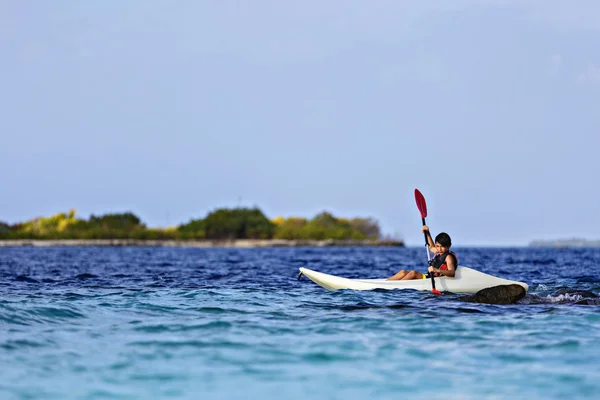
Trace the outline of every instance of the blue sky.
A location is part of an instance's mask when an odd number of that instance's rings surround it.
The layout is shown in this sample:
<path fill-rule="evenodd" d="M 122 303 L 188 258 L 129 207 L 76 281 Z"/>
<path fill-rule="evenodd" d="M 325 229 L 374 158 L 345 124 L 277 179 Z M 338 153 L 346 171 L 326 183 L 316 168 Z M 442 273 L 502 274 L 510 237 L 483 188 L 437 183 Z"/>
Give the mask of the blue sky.
<path fill-rule="evenodd" d="M 312 216 L 324 209 L 344 217 L 371 216 L 379 220 L 385 233 L 404 238 L 409 245 L 421 245 L 420 220 L 412 194 L 418 187 L 428 200 L 430 229 L 450 233 L 456 245 L 525 245 L 531 240 L 575 237 L 600 239 L 599 185 L 600 111 L 600 1 L 299 1 L 143 1 L 0 1 L 0 188 L 0 220 L 12 223 L 75 208 L 80 216 L 132 210 L 151 226 L 173 225 L 204 216 L 213 208 L 257 205 L 269 216 Z"/>

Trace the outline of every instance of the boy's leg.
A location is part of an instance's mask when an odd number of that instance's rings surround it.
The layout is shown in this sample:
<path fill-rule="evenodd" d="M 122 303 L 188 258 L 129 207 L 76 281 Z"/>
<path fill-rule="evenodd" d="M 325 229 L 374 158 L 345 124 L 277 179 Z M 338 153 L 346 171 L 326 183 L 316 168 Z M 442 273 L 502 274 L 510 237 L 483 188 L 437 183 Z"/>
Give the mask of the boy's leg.
<path fill-rule="evenodd" d="M 423 278 L 423 274 L 417 271 L 413 270 L 412 270 L 403 277 L 402 280 L 406 280 L 421 279 Z"/>
<path fill-rule="evenodd" d="M 391 277 L 386 280 L 402 280 L 408 273 L 408 271 L 404 270 L 402 270 L 400 271 Z"/>

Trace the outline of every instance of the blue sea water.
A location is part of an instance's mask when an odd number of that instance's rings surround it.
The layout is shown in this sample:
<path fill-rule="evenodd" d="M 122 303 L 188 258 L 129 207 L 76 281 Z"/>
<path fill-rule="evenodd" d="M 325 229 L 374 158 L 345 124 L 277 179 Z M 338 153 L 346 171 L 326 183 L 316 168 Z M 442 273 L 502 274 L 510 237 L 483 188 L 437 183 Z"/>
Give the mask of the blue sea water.
<path fill-rule="evenodd" d="M 424 266 L 424 248 L 311 248 L 217 249 L 126 247 L 63 247 L 41 248 L 0 248 L 0 399 L 132 399 L 143 398 L 236 399 L 256 398 L 319 399 L 412 398 L 504 399 L 598 398 L 600 390 L 600 309 L 594 296 L 600 293 L 600 249 L 456 248 L 460 264 L 530 285 L 529 295 L 515 305 L 486 305 L 461 302 L 456 295 L 436 296 L 424 291 L 327 291 L 305 278 L 296 280 L 299 266 L 348 277 L 384 278 L 402 269 Z"/>

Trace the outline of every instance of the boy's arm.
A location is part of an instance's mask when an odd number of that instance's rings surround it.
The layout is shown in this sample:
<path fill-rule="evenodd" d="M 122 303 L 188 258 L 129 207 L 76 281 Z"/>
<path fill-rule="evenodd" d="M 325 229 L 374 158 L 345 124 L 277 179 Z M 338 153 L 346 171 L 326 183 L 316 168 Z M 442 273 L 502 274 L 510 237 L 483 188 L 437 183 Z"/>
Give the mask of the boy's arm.
<path fill-rule="evenodd" d="M 424 225 L 422 228 L 422 232 L 426 233 L 428 245 L 431 252 L 434 253 L 436 252 L 435 244 L 431 235 L 429 231 L 429 229 L 427 225 Z"/>
<path fill-rule="evenodd" d="M 450 255 L 448 255 L 445 260 L 446 266 L 449 268 L 446 270 L 438 270 L 434 272 L 436 272 L 447 277 L 454 277 L 455 275 L 456 266 L 454 262 L 454 258 Z"/>

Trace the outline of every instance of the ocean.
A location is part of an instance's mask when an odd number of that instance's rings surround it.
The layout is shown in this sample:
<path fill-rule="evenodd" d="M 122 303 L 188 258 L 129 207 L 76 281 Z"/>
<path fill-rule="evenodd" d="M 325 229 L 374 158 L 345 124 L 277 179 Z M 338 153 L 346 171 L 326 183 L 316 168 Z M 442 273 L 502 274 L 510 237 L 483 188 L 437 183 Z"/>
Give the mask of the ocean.
<path fill-rule="evenodd" d="M 454 248 L 461 265 L 531 285 L 527 296 L 515 305 L 489 305 L 461 302 L 456 295 L 411 291 L 327 291 L 307 279 L 296 280 L 299 266 L 351 278 L 383 278 L 408 267 L 425 271 L 425 250 L 421 247 L 394 248 L 376 247 L 274 248 L 238 249 L 222 248 L 98 247 L 0 247 L 0 399 L 247 399 L 251 398 L 320 399 L 408 398 L 413 399 L 555 399 L 597 398 L 600 392 L 600 303 L 596 297 L 600 292 L 600 249 L 506 248 Z"/>

